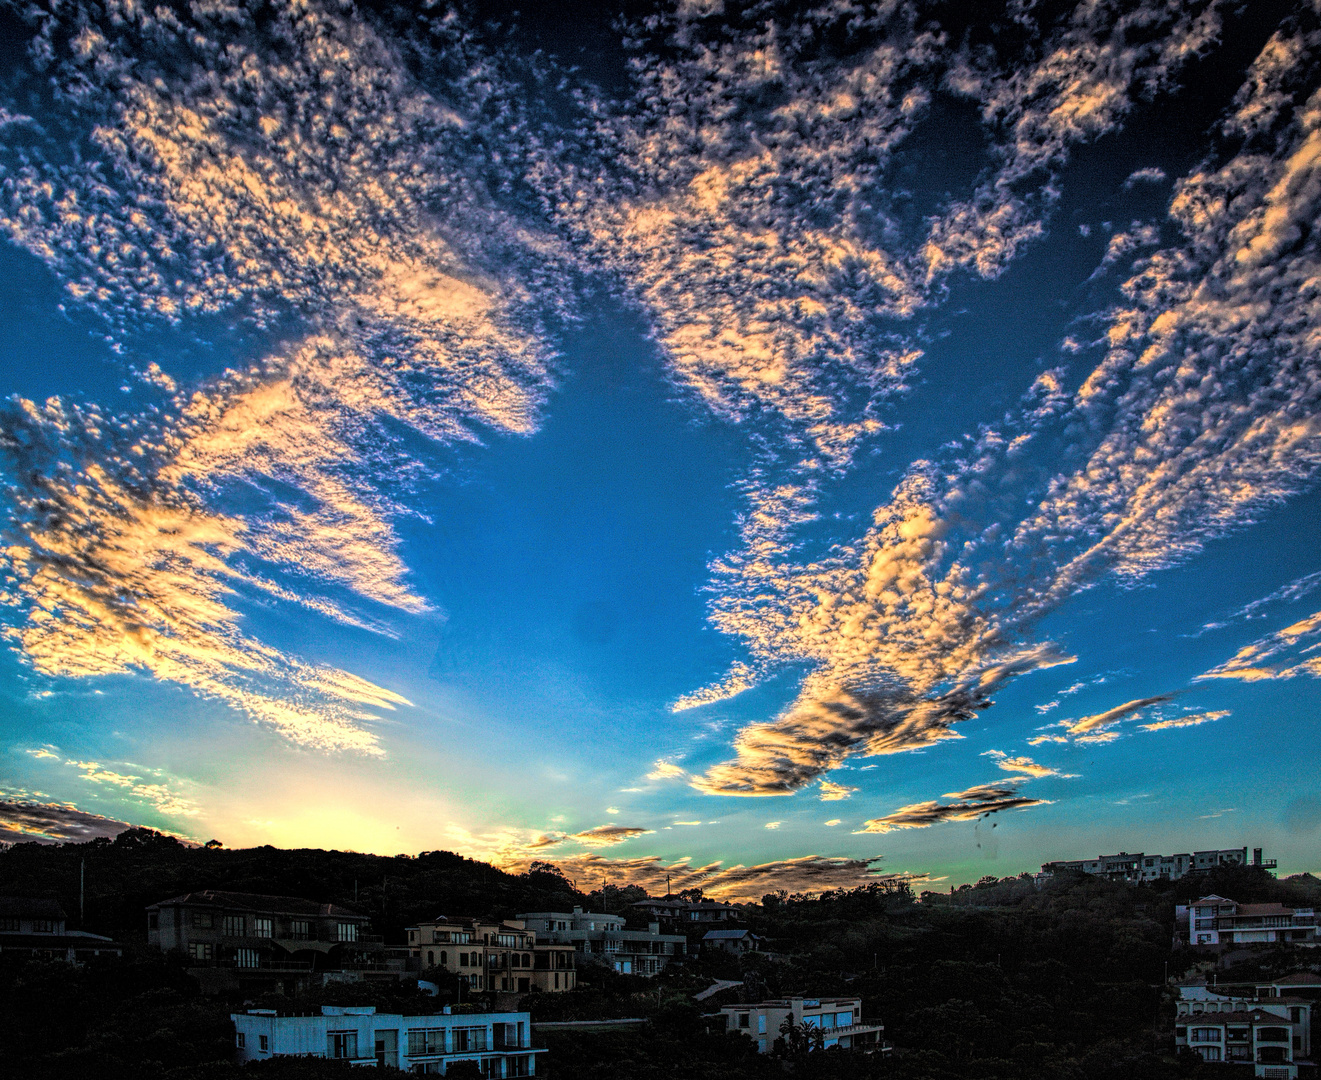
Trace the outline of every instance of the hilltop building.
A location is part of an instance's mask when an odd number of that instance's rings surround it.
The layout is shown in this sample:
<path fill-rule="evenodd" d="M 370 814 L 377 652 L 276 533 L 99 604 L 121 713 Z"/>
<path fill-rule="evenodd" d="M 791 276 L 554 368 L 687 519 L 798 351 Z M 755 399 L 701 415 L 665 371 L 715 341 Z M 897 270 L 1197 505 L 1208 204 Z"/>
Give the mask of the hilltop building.
<path fill-rule="evenodd" d="M 1287 908 L 1278 903 L 1244 904 L 1216 895 L 1201 897 L 1190 905 L 1177 905 L 1175 910 L 1176 944 L 1189 944 L 1195 947 L 1220 948 L 1225 946 L 1267 943 L 1286 943 L 1311 946 L 1321 944 L 1321 934 L 1315 908 Z"/>
<path fill-rule="evenodd" d="M 459 976 L 472 990 L 521 993 L 568 991 L 576 986 L 575 951 L 573 945 L 542 941 L 520 920 L 503 922 L 442 917 L 407 928 L 409 953 L 417 969 L 441 968 Z"/>
<path fill-rule="evenodd" d="M 724 1006 L 721 1011 L 726 1023 L 726 1032 L 748 1035 L 755 1041 L 759 1052 L 766 1053 L 773 1049 L 775 1040 L 781 1036 L 781 1027 L 786 1023 L 808 1030 L 820 1030 L 822 1048 L 838 1047 L 871 1050 L 889 1050 L 883 1042 L 884 1025 L 879 1022 L 863 1022 L 862 1017 L 862 1000 L 858 998 L 817 999 L 798 997 L 790 997 L 753 1004 Z"/>
<path fill-rule="evenodd" d="M 1252 863 L 1248 863 L 1248 848 L 1216 849 L 1176 855 L 1152 855 L 1122 852 L 1089 860 L 1067 860 L 1050 862 L 1042 865 L 1038 880 L 1063 872 L 1073 871 L 1134 884 L 1178 880 L 1191 873 L 1204 872 L 1223 865 L 1248 865 L 1271 870 L 1276 868 L 1277 860 L 1262 860 L 1262 848 L 1253 849 Z"/>
<path fill-rule="evenodd" d="M 367 933 L 368 917 L 347 907 L 299 898 L 212 890 L 204 890 L 168 899 L 147 907 L 149 942 L 163 950 L 180 952 L 188 960 L 190 970 L 208 992 L 260 984 L 292 991 L 333 976 L 352 981 L 373 977 L 396 978 L 403 974 L 403 960 L 387 961 L 382 937 Z"/>
<path fill-rule="evenodd" d="M 239 1060 L 245 1063 L 283 1056 L 313 1057 L 345 1061 L 351 1064 L 443 1075 L 456 1062 L 473 1061 L 488 1079 L 536 1075 L 536 1056 L 547 1051 L 532 1046 L 530 1015 L 526 1012 L 484 1013 L 443 1013 L 439 1015 L 415 1016 L 376 1013 L 375 1008 L 322 1006 L 319 1015 L 280 1015 L 276 1010 L 254 1009 L 232 1014 Z"/>
<path fill-rule="evenodd" d="M 1313 1000 L 1289 992 L 1303 989 L 1313 994 L 1321 993 L 1321 979 L 1309 973 L 1242 985 L 1210 985 L 1201 977 L 1176 983 L 1175 1043 L 1179 1047 L 1188 1047 L 1208 1062 L 1254 1065 L 1254 1075 L 1270 1080 L 1296 1080 L 1299 1065 L 1310 1065 Z"/>
<path fill-rule="evenodd" d="M 632 911 L 669 926 L 684 927 L 724 926 L 741 920 L 744 914 L 744 905 L 734 903 L 709 900 L 691 901 L 671 897 L 643 899 L 630 905 Z"/>
<path fill-rule="evenodd" d="M 650 976 L 658 973 L 676 959 L 682 958 L 687 953 L 687 940 L 685 935 L 660 933 L 659 922 L 651 922 L 646 931 L 627 929 L 624 916 L 586 912 L 579 906 L 571 912 L 539 912 L 521 913 L 518 917 L 541 941 L 572 946 L 582 958 L 608 964 L 619 973 Z"/>
<path fill-rule="evenodd" d="M 105 955 L 122 955 L 122 946 L 105 936 L 67 928 L 67 918 L 60 904 L 54 900 L 12 897 L 0 897 L 0 955 L 38 960 L 56 960 L 80 964 L 94 957 Z"/>

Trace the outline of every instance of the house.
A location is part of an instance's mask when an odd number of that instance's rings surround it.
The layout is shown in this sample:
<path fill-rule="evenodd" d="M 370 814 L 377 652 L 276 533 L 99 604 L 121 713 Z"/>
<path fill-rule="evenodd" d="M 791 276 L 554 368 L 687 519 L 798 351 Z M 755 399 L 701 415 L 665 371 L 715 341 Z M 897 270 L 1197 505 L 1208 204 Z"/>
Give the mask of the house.
<path fill-rule="evenodd" d="M 1195 947 L 1219 948 L 1224 946 L 1269 943 L 1284 943 L 1313 946 L 1321 943 L 1316 912 L 1314 908 L 1287 908 L 1278 903 L 1244 904 L 1216 895 L 1200 897 L 1193 904 L 1176 906 L 1176 944 L 1189 944 Z"/>
<path fill-rule="evenodd" d="M 542 941 L 520 921 L 491 921 L 442 917 L 407 928 L 409 953 L 418 969 L 442 968 L 455 974 L 474 990 L 523 993 L 568 991 L 576 986 L 575 951 L 573 945 Z"/>
<path fill-rule="evenodd" d="M 683 935 L 661 933 L 658 922 L 650 923 L 647 930 L 629 930 L 623 916 L 586 912 L 576 906 L 572 912 L 538 912 L 522 913 L 517 917 L 537 935 L 538 941 L 572 946 L 583 957 L 607 964 L 619 973 L 651 976 L 664 969 L 669 963 L 687 954 L 687 938 Z"/>
<path fill-rule="evenodd" d="M 341 1060 L 353 1065 L 401 1069 L 417 1073 L 443 1074 L 453 1063 L 475 1061 L 484 1077 L 497 1078 L 535 1076 L 536 1056 L 547 1051 L 532 1046 L 529 1012 L 484 1013 L 454 1013 L 447 1009 L 442 1014 L 421 1016 L 377 1013 L 374 1007 L 321 1006 L 319 1015 L 282 1015 L 275 1009 L 252 1009 L 232 1015 L 238 1059 L 244 1063 L 282 1056 L 311 1057 Z"/>
<path fill-rule="evenodd" d="M 67 918 L 59 902 L 47 899 L 0 897 L 0 955 L 40 960 L 56 960 L 79 964 L 98 956 L 122 956 L 122 946 L 105 936 L 67 928 Z"/>
<path fill-rule="evenodd" d="M 726 1026 L 726 1033 L 747 1035 L 755 1041 L 759 1052 L 766 1053 L 773 1049 L 775 1040 L 782 1035 L 781 1026 L 793 1026 L 813 1033 L 820 1031 L 820 1044 L 822 1048 L 838 1047 L 868 1050 L 889 1050 L 883 1042 L 884 1024 L 862 1021 L 862 1000 L 858 998 L 819 999 L 799 997 L 791 997 L 753 1004 L 724 1006 L 721 1010 Z"/>
<path fill-rule="evenodd" d="M 207 992 L 216 992 L 244 985 L 264 983 L 290 990 L 325 981 L 327 976 L 356 981 L 369 977 L 398 978 L 403 974 L 403 960 L 387 961 L 382 937 L 367 933 L 368 917 L 350 908 L 298 898 L 213 890 L 203 890 L 168 899 L 147 907 L 148 941 L 165 951 L 181 953 Z"/>
<path fill-rule="evenodd" d="M 692 901 L 667 897 L 663 898 L 649 898 L 629 905 L 632 910 L 648 919 L 675 926 L 717 926 L 739 921 L 744 914 L 744 905 L 734 903 L 708 900 Z"/>
<path fill-rule="evenodd" d="M 1103 855 L 1095 859 L 1058 861 L 1043 864 L 1037 879 L 1047 878 L 1061 872 L 1079 872 L 1135 884 L 1178 880 L 1190 873 L 1201 873 L 1222 865 L 1250 865 L 1265 869 L 1276 869 L 1277 860 L 1263 860 L 1261 848 L 1253 849 L 1253 861 L 1248 862 L 1248 848 L 1214 849 L 1174 855 L 1153 855 L 1121 852 L 1114 855 Z"/>
<path fill-rule="evenodd" d="M 1311 1025 L 1313 1001 L 1282 992 L 1303 985 L 1315 991 L 1319 988 L 1310 979 L 1301 985 L 1296 977 L 1246 984 L 1212 985 L 1199 977 L 1176 983 L 1175 1045 L 1188 1047 L 1209 1062 L 1253 1064 L 1255 1075 L 1273 1080 L 1294 1080 L 1299 1062 L 1307 1062 L 1311 1053 Z"/>
<path fill-rule="evenodd" d="M 737 954 L 741 954 L 760 950 L 765 939 L 745 929 L 720 929 L 707 931 L 702 938 L 703 949 L 718 949 Z"/>

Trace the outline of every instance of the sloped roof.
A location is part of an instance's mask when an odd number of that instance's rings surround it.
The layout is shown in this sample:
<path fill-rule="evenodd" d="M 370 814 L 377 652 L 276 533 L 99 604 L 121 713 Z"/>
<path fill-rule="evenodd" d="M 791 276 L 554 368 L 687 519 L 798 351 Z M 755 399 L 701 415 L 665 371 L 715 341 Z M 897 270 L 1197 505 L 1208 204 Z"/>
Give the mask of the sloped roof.
<path fill-rule="evenodd" d="M 257 894 L 208 889 L 185 894 L 150 905 L 148 909 L 171 905 L 195 905 L 235 911 L 253 911 L 312 917 L 347 917 L 365 919 L 365 915 L 353 909 L 340 905 L 325 903 L 294 897 Z"/>
<path fill-rule="evenodd" d="M 756 937 L 758 936 L 745 929 L 720 929 L 707 931 L 704 935 L 703 940 L 734 940 L 746 937 Z"/>

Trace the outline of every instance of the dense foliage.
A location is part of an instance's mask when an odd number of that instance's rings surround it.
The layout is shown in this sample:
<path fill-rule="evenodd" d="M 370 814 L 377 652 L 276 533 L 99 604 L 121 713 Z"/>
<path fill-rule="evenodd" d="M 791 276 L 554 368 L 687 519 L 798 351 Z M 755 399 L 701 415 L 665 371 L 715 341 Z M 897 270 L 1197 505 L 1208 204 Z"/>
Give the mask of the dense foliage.
<path fill-rule="evenodd" d="M 815 897 L 772 894 L 747 910 L 747 925 L 768 941 L 765 955 L 704 954 L 649 980 L 585 966 L 573 993 L 530 995 L 524 1003 L 538 1023 L 637 1017 L 644 1022 L 609 1028 L 537 1028 L 537 1040 L 549 1047 L 538 1072 L 573 1080 L 856 1077 L 860 1080 L 1177 1080 L 1202 1077 L 1235 1080 L 1237 1066 L 1208 1066 L 1173 1053 L 1171 1001 L 1164 980 L 1208 961 L 1206 955 L 1172 948 L 1174 904 L 1212 891 L 1246 901 L 1278 900 L 1299 906 L 1321 904 L 1321 883 L 1306 875 L 1279 882 L 1261 870 L 1230 868 L 1154 890 L 1076 875 L 1037 884 L 1027 878 L 995 879 L 918 899 L 904 886 L 889 882 Z M 354 889 L 380 931 L 394 936 L 410 919 L 437 913 L 508 916 L 526 908 L 563 908 L 574 903 L 621 910 L 641 892 L 629 888 L 584 896 L 548 865 L 518 876 L 446 852 L 391 859 L 343 852 L 198 849 L 138 829 L 112 842 L 56 846 L 21 845 L 0 852 L 0 894 L 54 897 L 76 912 L 78 867 L 87 865 L 89 927 L 131 942 L 142 936 L 142 907 L 152 900 L 208 886 L 352 902 Z M 260 1003 L 204 998 L 180 963 L 132 943 L 125 958 L 76 969 L 60 964 L 0 962 L 0 1002 L 15 1032 L 5 1062 L 12 1075 L 51 1080 L 333 1080 L 342 1074 L 332 1061 L 288 1061 L 244 1068 L 232 1063 L 231 1008 Z M 759 1055 L 746 1037 L 724 1035 L 719 1006 L 789 994 L 861 996 L 866 1017 L 883 1019 L 893 1052 L 867 1055 L 836 1050 Z M 366 1004 L 409 1013 L 436 1007 L 409 985 L 324 988 L 285 1005 Z M 1307 951 L 1261 948 L 1228 959 L 1247 978 L 1308 967 Z M 699 1003 L 693 997 L 717 978 L 741 983 Z"/>

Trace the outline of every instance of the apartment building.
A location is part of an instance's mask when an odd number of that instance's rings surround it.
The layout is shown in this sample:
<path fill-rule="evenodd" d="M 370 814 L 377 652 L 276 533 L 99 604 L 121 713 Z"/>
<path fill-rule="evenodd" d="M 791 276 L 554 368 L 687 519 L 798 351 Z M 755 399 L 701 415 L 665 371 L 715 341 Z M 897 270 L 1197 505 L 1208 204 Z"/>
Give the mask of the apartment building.
<path fill-rule="evenodd" d="M 820 998 L 789 997 L 752 1004 L 721 1007 L 726 1033 L 747 1035 L 755 1041 L 759 1053 L 771 1052 L 786 1023 L 813 1032 L 820 1031 L 820 1048 L 838 1047 L 868 1050 L 889 1050 L 883 1040 L 884 1024 L 862 1021 L 862 1000 L 858 998 Z"/>
<path fill-rule="evenodd" d="M 647 930 L 629 930 L 623 916 L 586 912 L 579 906 L 571 912 L 539 912 L 521 913 L 518 917 L 529 929 L 535 932 L 539 941 L 572 946 L 582 958 L 610 965 L 618 973 L 654 976 L 672 962 L 687 955 L 687 938 L 682 934 L 661 934 L 658 921 L 649 923 Z"/>
<path fill-rule="evenodd" d="M 630 904 L 631 910 L 649 920 L 677 927 L 721 926 L 740 921 L 744 913 L 744 905 L 734 903 L 709 900 L 692 901 L 667 897 L 663 898 L 650 898 Z"/>
<path fill-rule="evenodd" d="M 576 986 L 575 951 L 573 945 L 542 940 L 520 920 L 498 922 L 475 919 L 441 917 L 407 928 L 409 954 L 417 969 L 440 968 L 455 974 L 473 990 L 517 993 L 568 991 Z"/>
<path fill-rule="evenodd" d="M 281 1015 L 277 1010 L 255 1009 L 233 1014 L 238 1059 L 243 1062 L 262 1061 L 281 1056 L 312 1057 L 344 1061 L 351 1065 L 399 1069 L 416 1073 L 444 1074 L 456 1062 L 473 1061 L 488 1079 L 536 1076 L 536 1058 L 547 1051 L 532 1046 L 530 1014 L 523 1012 L 485 1013 L 456 1013 L 448 1010 L 438 1015 L 410 1016 L 377 1013 L 374 1007 L 322 1006 L 317 1015 Z"/>
<path fill-rule="evenodd" d="M 211 890 L 204 890 L 168 899 L 147 907 L 148 941 L 163 950 L 182 953 L 208 993 L 249 983 L 278 983 L 290 990 L 321 980 L 328 972 L 356 979 L 370 977 L 396 978 L 403 973 L 403 962 L 387 963 L 382 937 L 367 933 L 368 917 L 344 906 L 289 897 Z"/>
<path fill-rule="evenodd" d="M 0 897 L 0 955 L 38 960 L 55 960 L 78 964 L 102 955 L 122 955 L 122 946 L 105 936 L 67 928 L 67 917 L 59 903 L 48 899 Z"/>
<path fill-rule="evenodd" d="M 1248 848 L 1214 849 L 1174 855 L 1155 855 L 1122 852 L 1087 860 L 1063 860 L 1043 864 L 1038 879 L 1064 872 L 1079 872 L 1135 884 L 1177 880 L 1191 873 L 1204 872 L 1222 865 L 1250 865 L 1270 870 L 1276 869 L 1277 860 L 1263 860 L 1261 848 L 1253 849 L 1252 863 L 1248 859 Z"/>
<path fill-rule="evenodd" d="M 1321 944 L 1316 910 L 1312 908 L 1288 908 L 1278 903 L 1244 904 L 1216 895 L 1201 897 L 1192 904 L 1176 906 L 1176 944 L 1187 944 L 1201 948 L 1222 948 L 1226 946 L 1271 943 L 1285 943 L 1309 946 Z"/>

